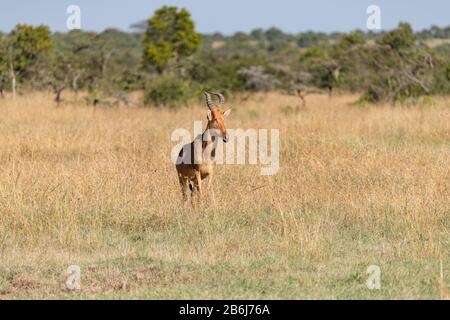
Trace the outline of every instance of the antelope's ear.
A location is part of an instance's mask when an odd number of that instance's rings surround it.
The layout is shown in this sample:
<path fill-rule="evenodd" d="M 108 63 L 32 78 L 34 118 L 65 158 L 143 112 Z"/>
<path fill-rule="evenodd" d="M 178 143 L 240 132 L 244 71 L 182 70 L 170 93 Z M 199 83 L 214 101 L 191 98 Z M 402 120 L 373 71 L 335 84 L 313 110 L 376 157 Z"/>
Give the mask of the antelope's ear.
<path fill-rule="evenodd" d="M 226 110 L 223 115 L 224 117 L 224 118 L 228 117 L 231 112 L 232 108 L 231 108 L 227 110 Z"/>
<path fill-rule="evenodd" d="M 211 110 L 208 110 L 207 115 L 208 122 L 209 121 L 213 120 L 212 119 L 212 115 Z"/>

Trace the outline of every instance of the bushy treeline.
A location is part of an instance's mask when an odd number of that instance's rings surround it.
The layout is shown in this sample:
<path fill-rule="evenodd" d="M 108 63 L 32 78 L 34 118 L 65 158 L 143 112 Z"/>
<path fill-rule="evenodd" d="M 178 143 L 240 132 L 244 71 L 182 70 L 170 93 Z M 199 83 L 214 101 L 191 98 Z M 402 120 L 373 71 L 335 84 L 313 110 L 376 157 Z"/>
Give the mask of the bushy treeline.
<path fill-rule="evenodd" d="M 111 28 L 100 33 L 77 31 L 62 33 L 53 33 L 45 26 L 34 27 L 20 24 L 8 34 L 0 34 L 0 95 L 6 90 L 19 93 L 35 89 L 50 89 L 54 92 L 56 102 L 61 102 L 63 90 L 87 91 L 89 103 L 98 104 L 107 98 L 124 99 L 126 91 L 144 90 L 144 103 L 150 105 L 174 106 L 184 104 L 193 98 L 201 96 L 201 90 L 219 90 L 229 95 L 245 91 L 262 91 L 279 90 L 291 94 L 300 88 L 312 88 L 330 93 L 337 89 L 360 92 L 363 100 L 371 102 L 387 101 L 392 102 L 403 101 L 431 94 L 450 94 L 450 45 L 444 41 L 450 38 L 450 27 L 442 28 L 435 27 L 414 33 L 408 23 L 402 23 L 394 30 L 379 33 L 356 31 L 349 33 L 335 33 L 305 32 L 297 34 L 287 34 L 276 28 L 266 30 L 256 29 L 249 33 L 238 32 L 231 36 L 219 34 L 201 35 L 196 32 L 194 24 L 186 10 L 173 7 L 162 7 L 148 21 L 135 25 L 135 32 L 126 33 Z M 442 39 L 440 45 L 428 46 L 429 39 Z"/>

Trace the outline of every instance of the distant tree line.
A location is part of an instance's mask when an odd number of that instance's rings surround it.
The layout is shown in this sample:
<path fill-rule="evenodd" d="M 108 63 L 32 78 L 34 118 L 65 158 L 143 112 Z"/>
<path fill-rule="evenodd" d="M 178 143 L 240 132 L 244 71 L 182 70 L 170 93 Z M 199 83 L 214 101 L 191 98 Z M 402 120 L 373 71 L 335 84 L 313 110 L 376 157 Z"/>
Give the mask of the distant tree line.
<path fill-rule="evenodd" d="M 369 102 L 399 102 L 433 94 L 450 94 L 450 27 L 440 28 L 435 26 L 415 33 L 409 24 L 403 22 L 394 30 L 380 33 L 356 31 L 349 33 L 338 33 L 304 32 L 296 34 L 286 33 L 276 28 L 254 30 L 248 33 L 240 32 L 227 36 L 219 33 L 203 35 L 197 33 L 188 11 L 174 7 L 164 6 L 146 21 L 132 25 L 134 31 L 129 33 L 109 28 L 101 33 L 78 31 L 71 31 L 67 33 L 53 33 L 45 26 L 18 25 L 8 34 L 0 33 L 0 97 L 4 96 L 4 91 L 10 91 L 13 96 L 32 90 L 51 90 L 58 105 L 63 99 L 63 91 L 87 92 L 86 101 L 97 106 L 108 98 L 126 101 L 126 92 L 143 90 L 145 105 L 174 106 L 185 104 L 193 98 L 201 96 L 202 90 L 219 90 L 231 95 L 241 92 L 253 92 L 277 90 L 291 94 L 310 87 L 331 94 L 337 89 L 361 93 L 361 100 Z M 429 41 L 439 39 L 436 45 L 428 45 Z"/>

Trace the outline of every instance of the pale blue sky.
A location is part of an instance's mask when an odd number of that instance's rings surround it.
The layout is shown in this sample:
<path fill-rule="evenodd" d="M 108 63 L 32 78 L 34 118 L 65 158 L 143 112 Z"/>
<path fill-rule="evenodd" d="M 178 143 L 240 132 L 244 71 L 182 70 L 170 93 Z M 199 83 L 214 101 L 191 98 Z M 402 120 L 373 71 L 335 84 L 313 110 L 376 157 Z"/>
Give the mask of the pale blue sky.
<path fill-rule="evenodd" d="M 0 30 L 9 32 L 17 23 L 38 24 L 47 24 L 54 31 L 66 31 L 67 5 L 74 4 L 81 6 L 82 18 L 82 29 L 100 31 L 110 27 L 129 30 L 130 24 L 143 20 L 152 15 L 155 9 L 165 4 L 188 8 L 191 13 L 199 31 L 205 33 L 219 31 L 226 34 L 230 34 L 239 31 L 249 31 L 255 28 L 266 28 L 274 26 L 288 32 L 299 32 L 309 30 L 330 32 L 335 31 L 347 31 L 357 29 L 365 30 L 367 16 L 366 9 L 368 5 L 375 4 L 381 7 L 382 29 L 390 29 L 396 26 L 399 21 L 407 21 L 411 23 L 414 29 L 418 30 L 429 27 L 434 24 L 440 26 L 450 25 L 450 0 L 444 0 L 257 0 L 127 0 L 15 0 L 1 0 L 0 13 Z"/>

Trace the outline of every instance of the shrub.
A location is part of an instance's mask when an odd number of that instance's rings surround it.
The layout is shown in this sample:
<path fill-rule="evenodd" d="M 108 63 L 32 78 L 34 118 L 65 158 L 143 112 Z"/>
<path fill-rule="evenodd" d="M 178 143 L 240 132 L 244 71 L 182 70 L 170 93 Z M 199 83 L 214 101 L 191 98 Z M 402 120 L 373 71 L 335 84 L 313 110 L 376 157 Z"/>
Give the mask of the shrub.
<path fill-rule="evenodd" d="M 300 55 L 300 61 L 304 63 L 306 63 L 310 62 L 311 59 L 325 59 L 327 58 L 327 54 L 322 48 L 318 47 L 312 47 L 303 51 Z"/>
<path fill-rule="evenodd" d="M 415 42 L 417 38 L 413 31 L 411 27 L 408 23 L 400 23 L 397 28 L 385 34 L 381 39 L 380 44 L 386 45 L 395 50 L 409 49 L 414 46 Z"/>
<path fill-rule="evenodd" d="M 238 76 L 244 80 L 245 84 L 245 89 L 251 91 L 267 91 L 271 90 L 275 88 L 279 85 L 279 81 L 275 79 L 272 75 L 266 74 L 261 66 L 252 66 L 248 68 L 242 68 L 237 72 Z"/>
<path fill-rule="evenodd" d="M 153 79 L 145 86 L 144 101 L 145 106 L 146 105 L 176 107 L 187 104 L 192 97 L 192 87 L 190 83 L 173 75 L 166 74 Z"/>

